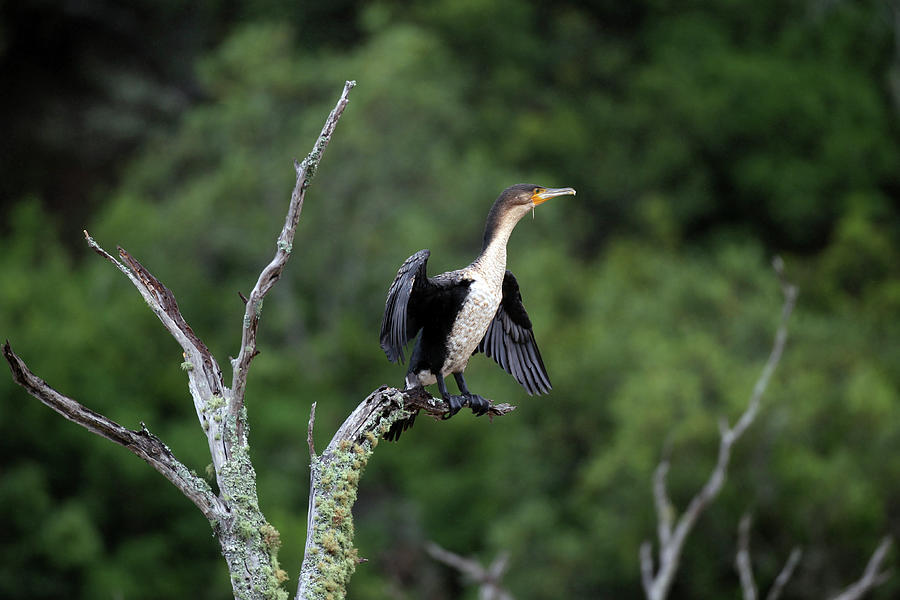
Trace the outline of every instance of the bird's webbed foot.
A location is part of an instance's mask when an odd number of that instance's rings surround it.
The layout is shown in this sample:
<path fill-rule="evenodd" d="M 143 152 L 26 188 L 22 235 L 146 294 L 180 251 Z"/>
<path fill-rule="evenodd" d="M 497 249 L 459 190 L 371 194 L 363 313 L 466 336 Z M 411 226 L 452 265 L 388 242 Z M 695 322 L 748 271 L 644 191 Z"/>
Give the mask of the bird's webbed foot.
<path fill-rule="evenodd" d="M 448 419 L 455 415 L 467 402 L 467 397 L 459 395 L 449 395 L 449 394 L 443 398 L 449 407 L 449 411 L 442 416 L 444 420 Z"/>
<path fill-rule="evenodd" d="M 477 394 L 471 393 L 468 389 L 465 381 L 461 373 L 454 373 L 454 377 L 463 397 L 464 397 L 467 405 L 471 408 L 473 413 L 477 416 L 481 416 L 487 412 L 491 406 L 491 402 L 487 399 Z"/>
<path fill-rule="evenodd" d="M 475 416 L 482 416 L 491 408 L 491 401 L 479 395 L 470 393 L 467 397 L 467 403 Z"/>
<path fill-rule="evenodd" d="M 437 383 L 442 399 L 448 404 L 449 409 L 443 416 L 444 420 L 448 419 L 455 415 L 467 403 L 467 399 L 465 395 L 451 395 L 447 389 L 446 384 L 442 376 L 437 376 Z"/>

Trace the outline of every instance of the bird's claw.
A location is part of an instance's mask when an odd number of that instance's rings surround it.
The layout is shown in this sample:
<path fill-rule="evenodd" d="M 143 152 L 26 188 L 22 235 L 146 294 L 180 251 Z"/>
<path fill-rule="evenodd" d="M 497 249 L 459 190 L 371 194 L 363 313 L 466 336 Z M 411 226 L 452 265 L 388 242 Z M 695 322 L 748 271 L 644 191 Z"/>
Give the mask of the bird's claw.
<path fill-rule="evenodd" d="M 468 404 L 475 416 L 482 416 L 491 408 L 491 401 L 477 394 L 472 394 L 468 396 Z"/>
<path fill-rule="evenodd" d="M 451 396 L 444 397 L 445 403 L 446 401 L 449 407 L 449 411 L 442 416 L 445 421 L 455 415 L 467 402 L 467 398 L 464 396 Z"/>

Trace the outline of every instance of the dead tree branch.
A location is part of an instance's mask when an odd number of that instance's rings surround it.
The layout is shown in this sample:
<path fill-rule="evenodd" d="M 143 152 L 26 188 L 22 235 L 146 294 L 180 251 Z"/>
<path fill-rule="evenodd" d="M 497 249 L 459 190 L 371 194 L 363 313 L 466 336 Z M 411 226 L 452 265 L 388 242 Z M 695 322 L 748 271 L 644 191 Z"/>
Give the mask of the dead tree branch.
<path fill-rule="evenodd" d="M 144 427 L 139 431 L 130 430 L 68 397 L 61 394 L 31 372 L 21 358 L 15 354 L 6 340 L 1 350 L 11 369 L 13 380 L 40 401 L 67 419 L 82 426 L 88 430 L 126 448 L 148 463 L 171 482 L 195 504 L 208 519 L 213 519 L 225 509 L 205 480 L 190 471 L 176 459 L 170 449 Z"/>
<path fill-rule="evenodd" d="M 752 519 L 749 514 L 745 514 L 740 520 L 738 532 L 738 550 L 736 556 L 735 565 L 739 575 L 744 600 L 756 600 L 759 596 L 753 572 L 749 545 L 750 529 Z M 777 600 L 786 584 L 790 579 L 802 555 L 800 547 L 795 547 L 791 552 L 786 563 L 774 581 L 765 600 Z"/>
<path fill-rule="evenodd" d="M 757 600 L 757 588 L 753 574 L 751 559 L 749 548 L 749 534 L 751 519 L 750 514 L 744 514 L 739 523 L 738 546 L 738 550 L 735 561 L 735 565 L 739 575 L 744 600 Z"/>
<path fill-rule="evenodd" d="M 443 400 L 434 398 L 420 387 L 403 391 L 383 386 L 368 396 L 341 425 L 321 455 L 316 455 L 313 443 L 314 406 L 309 420 L 307 440 L 311 457 L 307 536 L 296 599 L 320 598 L 344 589 L 359 561 L 353 542 L 352 508 L 355 502 L 362 472 L 377 443 L 394 422 L 420 410 L 439 420 L 450 409 Z M 508 404 L 494 404 L 487 413 L 492 416 L 502 416 L 516 408 Z"/>
<path fill-rule="evenodd" d="M 882 584 L 890 577 L 890 573 L 881 571 L 881 566 L 892 544 L 892 539 L 888 536 L 883 539 L 872 555 L 861 578 L 846 588 L 831 600 L 858 600 L 862 598 L 874 588 Z"/>
<path fill-rule="evenodd" d="M 779 279 L 784 297 L 781 317 L 771 352 L 760 376 L 756 382 L 746 408 L 732 428 L 725 419 L 719 421 L 720 439 L 717 463 L 701 490 L 693 497 L 684 513 L 673 524 L 674 510 L 666 491 L 666 477 L 670 465 L 668 455 L 663 458 L 654 472 L 653 489 L 658 522 L 658 541 L 659 547 L 656 567 L 654 563 L 652 542 L 646 540 L 640 547 L 640 559 L 642 584 L 648 600 L 662 600 L 667 597 L 677 571 L 684 544 L 699 517 L 720 492 L 725 480 L 733 446 L 754 420 L 758 411 L 762 396 L 781 358 L 787 338 L 787 324 L 796 302 L 797 288 L 785 280 L 783 274 L 783 262 L 777 256 L 772 262 Z"/>
<path fill-rule="evenodd" d="M 305 193 L 348 101 L 348 94 L 356 83 L 348 81 L 311 152 L 301 163 L 294 162 L 297 176 L 283 229 L 278 239 L 275 257 L 263 270 L 246 304 L 240 352 L 233 362 L 234 376 L 231 389 L 226 386 L 218 364 L 206 345 L 198 338 L 181 314 L 173 293 L 136 259 L 122 248 L 118 248 L 119 260 L 112 256 L 84 232 L 88 245 L 126 275 L 165 327 L 181 346 L 191 395 L 201 426 L 208 441 L 218 488 L 217 495 L 207 483 L 184 467 L 161 441 L 146 430 L 132 431 L 57 392 L 31 372 L 6 342 L 2 349 L 16 382 L 56 412 L 91 431 L 127 448 L 153 466 L 197 505 L 212 525 L 229 568 L 234 595 L 243 599 L 286 598 L 288 594 L 279 587 L 287 577 L 276 561 L 280 542 L 278 533 L 267 521 L 259 508 L 255 472 L 249 456 L 245 424 L 244 395 L 249 361 L 257 354 L 256 336 L 263 299 L 280 276 L 289 256 Z"/>
<path fill-rule="evenodd" d="M 774 581 L 765 600 L 778 600 L 785 586 L 792 576 L 799 562 L 802 555 L 802 549 L 796 546 L 792 550 L 784 566 Z"/>
<path fill-rule="evenodd" d="M 457 570 L 468 579 L 479 585 L 479 600 L 513 600 L 513 596 L 500 584 L 508 564 L 509 555 L 505 552 L 500 554 L 491 564 L 488 568 L 483 567 L 478 561 L 460 556 L 441 547 L 435 543 L 429 542 L 426 546 L 426 550 L 431 557 Z"/>
<path fill-rule="evenodd" d="M 233 379 L 231 388 L 233 396 L 229 403 L 228 414 L 237 421 L 237 435 L 239 440 L 243 440 L 244 432 L 243 420 L 239 417 L 244 404 L 244 395 L 250 362 L 258 353 L 256 346 L 256 338 L 265 296 L 279 279 L 291 254 L 294 237 L 302 209 L 306 191 L 317 169 L 323 153 L 330 141 L 336 125 L 349 101 L 348 97 L 350 90 L 357 84 L 351 80 L 345 84 L 341 97 L 327 119 L 313 149 L 302 162 L 294 161 L 296 180 L 283 228 L 277 240 L 275 254 L 272 260 L 262 271 L 246 303 L 240 348 L 237 357 L 232 361 Z"/>

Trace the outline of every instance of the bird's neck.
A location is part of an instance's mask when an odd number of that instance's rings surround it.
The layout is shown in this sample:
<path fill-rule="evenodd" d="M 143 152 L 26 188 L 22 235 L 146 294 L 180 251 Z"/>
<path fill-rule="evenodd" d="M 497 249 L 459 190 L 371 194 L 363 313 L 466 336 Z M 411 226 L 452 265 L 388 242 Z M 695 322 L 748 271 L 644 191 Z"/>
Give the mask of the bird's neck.
<path fill-rule="evenodd" d="M 519 219 L 507 218 L 489 221 L 485 234 L 482 252 L 472 263 L 472 267 L 484 275 L 492 286 L 501 287 L 506 268 L 507 250 L 507 244 L 512 231 Z"/>

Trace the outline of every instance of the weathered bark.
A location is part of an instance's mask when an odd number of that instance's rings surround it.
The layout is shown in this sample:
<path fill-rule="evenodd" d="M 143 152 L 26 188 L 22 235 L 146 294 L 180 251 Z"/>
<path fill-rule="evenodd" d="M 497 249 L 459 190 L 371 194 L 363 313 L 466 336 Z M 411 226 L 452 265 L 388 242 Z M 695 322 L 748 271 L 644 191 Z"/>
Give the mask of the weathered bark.
<path fill-rule="evenodd" d="M 396 420 L 410 416 L 412 412 L 420 410 L 439 420 L 450 409 L 443 400 L 434 398 L 421 388 L 403 391 L 382 386 L 368 396 L 343 423 L 321 455 L 316 455 L 312 437 L 315 409 L 313 404 L 308 429 L 308 442 L 311 460 L 307 537 L 296 600 L 338 600 L 345 597 L 346 586 L 358 563 L 358 556 L 353 544 L 352 508 L 355 502 L 361 474 L 370 456 L 381 438 Z M 493 404 L 486 414 L 491 418 L 504 415 L 516 408 L 508 404 Z"/>
<path fill-rule="evenodd" d="M 213 528 L 229 568 L 235 599 L 286 599 L 289 593 L 280 586 L 288 577 L 278 564 L 279 533 L 267 521 L 259 507 L 255 472 L 249 456 L 244 395 L 249 363 L 256 354 L 255 340 L 264 297 L 279 278 L 289 257 L 306 190 L 348 101 L 348 94 L 356 83 L 347 82 L 311 153 L 300 163 L 295 161 L 296 179 L 284 227 L 277 241 L 275 257 L 262 271 L 246 305 L 240 350 L 232 365 L 234 373 L 231 389 L 226 385 L 219 365 L 207 347 L 195 334 L 179 311 L 174 294 L 122 247 L 118 249 L 120 261 L 108 253 L 85 232 L 88 245 L 127 276 L 165 327 L 182 347 L 190 392 L 201 427 L 208 441 L 218 492 L 214 492 L 208 483 L 185 467 L 161 441 L 144 428 L 133 432 L 56 391 L 32 373 L 7 343 L 1 348 L 15 380 L 31 394 L 68 419 L 132 451 L 160 472 L 198 506 Z"/>

